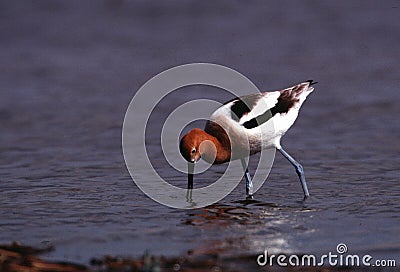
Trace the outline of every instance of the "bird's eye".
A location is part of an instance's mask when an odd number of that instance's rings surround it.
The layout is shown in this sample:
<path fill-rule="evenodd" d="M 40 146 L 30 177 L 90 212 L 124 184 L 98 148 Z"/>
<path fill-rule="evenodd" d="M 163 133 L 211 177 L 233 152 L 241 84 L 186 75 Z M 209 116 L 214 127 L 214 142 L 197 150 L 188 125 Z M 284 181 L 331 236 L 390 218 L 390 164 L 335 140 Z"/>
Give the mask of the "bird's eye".
<path fill-rule="evenodd" d="M 193 154 L 196 152 L 196 148 L 193 148 L 191 151 L 192 155 Z"/>

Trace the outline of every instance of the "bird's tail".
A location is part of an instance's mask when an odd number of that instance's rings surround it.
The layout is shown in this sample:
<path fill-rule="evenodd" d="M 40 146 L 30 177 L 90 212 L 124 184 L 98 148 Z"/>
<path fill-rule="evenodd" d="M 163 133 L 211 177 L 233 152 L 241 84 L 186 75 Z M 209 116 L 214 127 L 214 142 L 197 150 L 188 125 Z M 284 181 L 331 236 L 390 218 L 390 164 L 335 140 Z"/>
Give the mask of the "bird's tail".
<path fill-rule="evenodd" d="M 304 99 L 313 91 L 314 91 L 314 87 L 311 86 L 314 85 L 318 83 L 318 82 L 312 80 L 308 80 L 303 83 L 299 84 L 300 85 L 304 85 L 303 90 L 301 90 L 299 95 L 301 96 L 305 96 Z M 300 94 L 302 93 L 305 92 L 305 94 L 304 95 Z"/>
<path fill-rule="evenodd" d="M 280 98 L 296 102 L 300 100 L 304 100 L 308 95 L 310 93 L 314 90 L 314 87 L 310 87 L 313 85 L 317 83 L 312 80 L 308 80 L 304 82 L 299 84 L 285 89 L 280 91 L 282 93 L 281 94 Z"/>
<path fill-rule="evenodd" d="M 305 100 L 308 95 L 314 90 L 314 89 L 315 88 L 310 86 L 313 85 L 317 83 L 312 80 L 307 80 L 307 81 L 280 91 L 281 94 L 279 98 L 278 97 L 278 102 L 283 105 L 285 105 L 286 111 L 290 108 L 296 106 L 300 107 Z"/>
<path fill-rule="evenodd" d="M 312 80 L 307 80 L 306 82 L 310 83 L 309 84 L 309 86 L 311 86 L 318 83 L 319 82 L 316 82 Z"/>

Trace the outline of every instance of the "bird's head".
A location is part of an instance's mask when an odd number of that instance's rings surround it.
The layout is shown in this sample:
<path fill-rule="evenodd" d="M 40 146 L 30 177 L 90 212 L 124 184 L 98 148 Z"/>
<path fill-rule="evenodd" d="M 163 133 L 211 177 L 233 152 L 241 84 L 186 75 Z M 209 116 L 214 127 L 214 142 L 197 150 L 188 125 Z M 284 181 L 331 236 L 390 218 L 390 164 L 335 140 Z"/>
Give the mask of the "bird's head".
<path fill-rule="evenodd" d="M 195 128 L 189 132 L 181 139 L 180 144 L 180 151 L 181 155 L 185 158 L 186 161 L 193 163 L 197 162 L 201 157 L 200 150 L 199 151 L 202 140 L 200 136 L 202 134 L 202 130 L 200 129 Z"/>
<path fill-rule="evenodd" d="M 201 129 L 195 128 L 187 133 L 180 141 L 180 151 L 181 155 L 185 158 L 185 160 L 191 163 L 195 163 L 202 158 L 209 163 L 213 163 L 216 155 L 216 148 L 214 142 L 211 140 L 213 137 Z"/>
<path fill-rule="evenodd" d="M 195 128 L 187 133 L 180 141 L 180 153 L 185 159 L 188 163 L 188 189 L 193 189 L 193 182 L 194 166 L 196 162 L 202 158 L 207 162 L 211 164 L 213 163 L 216 157 L 217 151 L 215 144 L 213 140 L 213 137 L 201 129 Z"/>

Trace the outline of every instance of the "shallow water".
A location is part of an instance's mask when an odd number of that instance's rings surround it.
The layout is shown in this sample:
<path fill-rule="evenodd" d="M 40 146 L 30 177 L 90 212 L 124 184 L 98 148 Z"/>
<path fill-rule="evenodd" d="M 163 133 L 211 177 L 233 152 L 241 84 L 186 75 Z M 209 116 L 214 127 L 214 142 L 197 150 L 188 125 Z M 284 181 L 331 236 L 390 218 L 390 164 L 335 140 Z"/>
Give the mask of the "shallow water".
<path fill-rule="evenodd" d="M 0 44 L 0 160 L 0 242 L 19 241 L 30 245 L 53 244 L 57 251 L 47 254 L 49 258 L 79 261 L 106 254 L 139 256 L 147 249 L 153 254 L 174 255 L 185 254 L 187 250 L 233 256 L 262 253 L 266 249 L 272 252 L 325 254 L 336 249 L 337 243 L 346 243 L 351 253 L 400 261 L 400 226 L 399 145 L 400 126 L 398 120 L 400 41 L 399 1 L 361 2 L 302 1 L 297 3 L 277 1 L 246 3 L 154 3 L 119 1 L 97 1 L 82 3 L 66 1 L 43 1 L 37 3 L 12 1 L 0 3 L 0 33 L 3 38 Z M 312 197 L 303 203 L 301 188 L 294 170 L 286 160 L 277 154 L 273 168 L 264 186 L 258 191 L 254 202 L 243 201 L 244 183 L 226 198 L 212 206 L 196 210 L 178 210 L 164 207 L 145 196 L 133 183 L 125 167 L 121 146 L 121 131 L 125 111 L 136 90 L 152 76 L 175 65 L 197 61 L 217 63 L 233 68 L 247 76 L 261 89 L 278 89 L 312 78 L 319 83 L 304 105 L 296 123 L 283 139 L 283 147 L 304 165 Z M 184 101 L 197 98 L 210 98 L 221 102 L 231 99 L 227 93 L 208 87 L 191 87 L 165 99 L 151 119 L 155 128 L 159 127 L 158 120 Z M 171 169 L 161 157 L 157 133 L 147 139 L 149 152 L 158 171 L 168 180 L 185 183 L 185 176 Z M 220 175 L 221 168 L 214 167 L 197 179 L 206 183 Z"/>

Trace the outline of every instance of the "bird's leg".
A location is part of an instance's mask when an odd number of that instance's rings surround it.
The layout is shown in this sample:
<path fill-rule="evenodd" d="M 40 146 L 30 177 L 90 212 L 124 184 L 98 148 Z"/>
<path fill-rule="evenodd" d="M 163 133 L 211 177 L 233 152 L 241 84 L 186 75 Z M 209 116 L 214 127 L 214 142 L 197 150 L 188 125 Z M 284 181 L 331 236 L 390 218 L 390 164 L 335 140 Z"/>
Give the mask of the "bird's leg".
<path fill-rule="evenodd" d="M 245 159 L 241 159 L 242 166 L 245 173 L 246 185 L 246 199 L 253 199 L 253 185 L 252 180 L 247 167 Z"/>
<path fill-rule="evenodd" d="M 292 157 L 281 147 L 279 148 L 277 148 L 280 152 L 295 168 L 298 175 L 299 176 L 302 187 L 304 193 L 304 197 L 306 198 L 310 196 L 308 189 L 306 182 L 306 181 L 303 168 L 301 164 L 299 163 Z"/>

